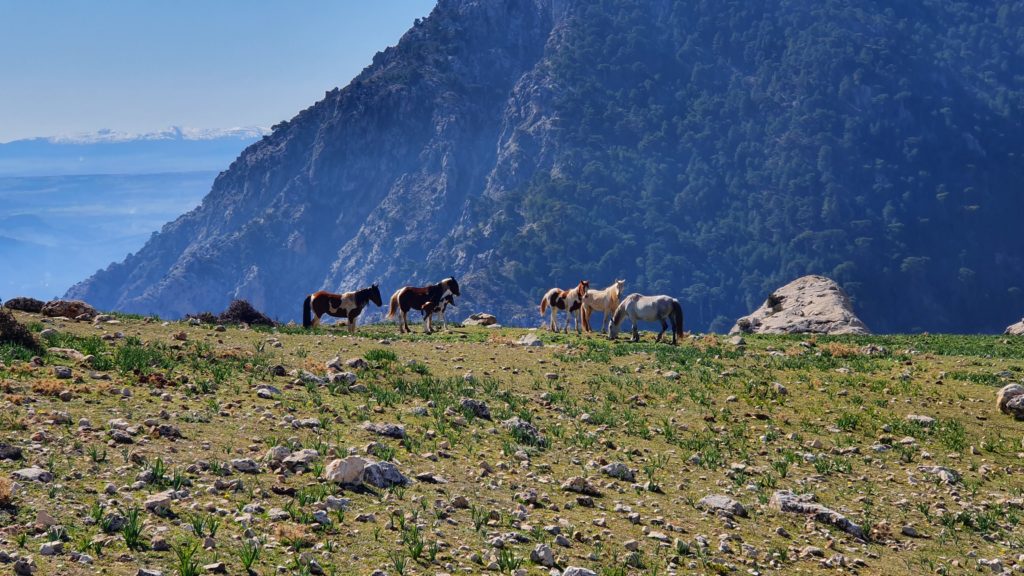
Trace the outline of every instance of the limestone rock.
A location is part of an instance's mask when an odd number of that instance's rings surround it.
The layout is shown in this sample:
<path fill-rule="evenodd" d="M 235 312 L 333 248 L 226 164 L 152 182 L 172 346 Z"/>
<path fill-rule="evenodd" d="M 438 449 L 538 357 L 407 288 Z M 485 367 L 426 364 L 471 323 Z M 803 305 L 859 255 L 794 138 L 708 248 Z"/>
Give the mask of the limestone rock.
<path fill-rule="evenodd" d="M 1012 415 L 1019 419 L 1024 419 L 1024 386 L 1014 383 L 1005 386 L 998 392 L 996 401 L 998 409 L 1003 413 Z M 1011 403 L 1014 405 L 1011 409 Z"/>
<path fill-rule="evenodd" d="M 53 474 L 45 469 L 33 466 L 33 467 L 18 470 L 12 473 L 12 477 L 17 480 L 38 482 L 43 483 L 50 483 L 53 479 Z"/>
<path fill-rule="evenodd" d="M 364 470 L 369 461 L 363 458 L 354 456 L 343 459 L 337 459 L 333 460 L 326 465 L 324 473 L 326 480 L 339 484 L 347 484 L 352 485 L 361 483 Z"/>
<path fill-rule="evenodd" d="M 462 409 L 471 413 L 476 417 L 487 420 L 491 420 L 492 418 L 488 405 L 484 401 L 468 398 L 461 398 L 460 403 Z"/>
<path fill-rule="evenodd" d="M 697 502 L 696 507 L 700 509 L 715 512 L 721 512 L 729 516 L 734 516 L 747 517 L 747 512 L 742 504 L 729 496 L 721 495 L 709 495 Z"/>
<path fill-rule="evenodd" d="M 465 326 L 488 326 L 497 324 L 497 320 L 495 316 L 485 313 L 474 313 L 465 319 L 462 323 Z"/>
<path fill-rule="evenodd" d="M 1018 322 L 1010 325 L 1005 329 L 1004 334 L 1009 335 L 1015 335 L 1019 336 L 1024 335 L 1024 317 Z"/>
<path fill-rule="evenodd" d="M 865 534 L 862 527 L 853 522 L 841 514 L 825 506 L 815 502 L 812 494 L 797 495 L 787 490 L 779 490 L 774 493 L 769 501 L 769 508 L 782 512 L 801 514 L 811 516 L 815 521 L 835 527 L 861 540 L 866 540 Z"/>
<path fill-rule="evenodd" d="M 601 472 L 607 475 L 617 479 L 629 482 L 635 482 L 635 472 L 622 462 L 613 462 L 601 468 Z"/>
<path fill-rule="evenodd" d="M 388 488 L 394 486 L 404 486 L 409 483 L 409 479 L 400 472 L 395 465 L 389 462 L 373 462 L 365 467 L 363 471 L 363 482 L 379 488 Z"/>
<path fill-rule="evenodd" d="M 363 424 L 363 429 L 378 435 L 398 439 L 402 439 L 406 437 L 405 429 L 403 425 L 387 423 L 375 423 L 367 422 Z"/>
<path fill-rule="evenodd" d="M 747 316 L 740 318 L 731 330 L 729 334 L 748 333 L 812 333 L 835 334 L 870 334 L 868 328 L 855 314 L 849 297 L 835 281 L 822 276 L 811 275 L 799 278 L 773 292 L 759 309 Z"/>

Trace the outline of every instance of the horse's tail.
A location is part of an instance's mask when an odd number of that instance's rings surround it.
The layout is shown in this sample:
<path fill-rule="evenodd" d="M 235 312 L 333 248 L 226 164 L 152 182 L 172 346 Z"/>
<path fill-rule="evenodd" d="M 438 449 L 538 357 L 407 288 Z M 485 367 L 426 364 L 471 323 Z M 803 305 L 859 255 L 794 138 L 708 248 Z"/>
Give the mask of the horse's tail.
<path fill-rule="evenodd" d="M 309 328 L 312 326 L 311 313 L 311 303 L 312 295 L 308 295 L 303 302 L 303 313 L 302 320 L 304 328 Z"/>
<path fill-rule="evenodd" d="M 546 292 L 540 303 L 540 315 L 543 316 L 548 305 L 548 295 Z"/>
<path fill-rule="evenodd" d="M 389 310 L 386 318 L 394 318 L 394 317 L 399 306 L 399 297 L 404 288 L 397 290 L 391 297 L 389 304 Z"/>
<path fill-rule="evenodd" d="M 680 304 L 678 300 L 673 300 L 672 307 L 672 318 L 673 330 L 676 335 L 680 337 L 683 335 L 683 329 L 684 315 Z"/>

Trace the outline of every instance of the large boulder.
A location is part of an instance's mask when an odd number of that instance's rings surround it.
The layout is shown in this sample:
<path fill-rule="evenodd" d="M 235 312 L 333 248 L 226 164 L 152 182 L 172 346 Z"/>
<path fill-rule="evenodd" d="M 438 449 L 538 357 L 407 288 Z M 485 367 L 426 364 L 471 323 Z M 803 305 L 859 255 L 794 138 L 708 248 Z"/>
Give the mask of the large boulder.
<path fill-rule="evenodd" d="M 1005 329 L 1004 334 L 1009 335 L 1017 335 L 1019 336 L 1024 335 L 1024 317 L 1019 322 L 1012 324 Z"/>
<path fill-rule="evenodd" d="M 87 303 L 80 300 L 53 300 L 48 302 L 42 307 L 41 312 L 44 316 L 55 317 L 65 317 L 75 319 L 83 316 L 89 319 L 95 317 L 98 313 L 96 309 Z"/>
<path fill-rule="evenodd" d="M 1024 420 L 1024 386 L 1014 383 L 1005 386 L 997 393 L 997 407 L 1002 413 L 1011 415 L 1020 420 Z"/>
<path fill-rule="evenodd" d="M 489 326 L 497 323 L 496 317 L 490 314 L 484 313 L 475 313 L 467 317 L 463 322 L 463 326 Z"/>
<path fill-rule="evenodd" d="M 9 309 L 32 313 L 40 313 L 45 303 L 43 301 L 29 297 L 15 297 L 5 302 L 3 306 Z"/>
<path fill-rule="evenodd" d="M 854 314 L 849 297 L 835 281 L 823 276 L 809 275 L 797 279 L 771 293 L 761 307 L 749 315 L 739 319 L 729 333 L 770 333 L 870 334 L 869 328 Z"/>

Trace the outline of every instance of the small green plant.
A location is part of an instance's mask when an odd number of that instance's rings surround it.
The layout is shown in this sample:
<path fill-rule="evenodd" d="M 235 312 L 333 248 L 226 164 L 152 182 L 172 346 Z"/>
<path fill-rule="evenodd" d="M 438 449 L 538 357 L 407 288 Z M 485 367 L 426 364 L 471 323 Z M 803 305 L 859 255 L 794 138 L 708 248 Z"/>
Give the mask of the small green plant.
<path fill-rule="evenodd" d="M 142 534 L 143 524 L 141 516 L 141 510 L 137 507 L 131 507 L 124 514 L 125 520 L 121 532 L 123 538 L 127 547 L 131 550 L 144 550 L 144 545 L 142 538 Z"/>
<path fill-rule="evenodd" d="M 239 558 L 243 567 L 248 573 L 252 573 L 252 568 L 259 560 L 261 552 L 259 543 L 253 539 L 248 539 L 243 542 L 242 548 L 239 551 Z"/>
<path fill-rule="evenodd" d="M 174 548 L 177 565 L 176 563 L 175 569 L 179 576 L 199 576 L 200 572 L 200 565 L 196 557 L 200 544 L 196 541 L 185 541 Z"/>
<path fill-rule="evenodd" d="M 523 558 L 517 556 L 514 551 L 507 548 L 503 548 L 499 550 L 497 560 L 499 571 L 507 573 L 511 573 L 519 569 L 523 563 Z"/>

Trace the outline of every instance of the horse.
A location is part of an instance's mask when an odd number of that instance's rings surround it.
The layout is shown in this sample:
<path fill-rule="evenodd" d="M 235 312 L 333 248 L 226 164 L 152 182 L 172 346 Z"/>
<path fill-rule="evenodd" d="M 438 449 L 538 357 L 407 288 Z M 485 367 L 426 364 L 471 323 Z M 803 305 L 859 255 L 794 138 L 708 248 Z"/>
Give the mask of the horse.
<path fill-rule="evenodd" d="M 578 317 L 586 294 L 589 288 L 589 281 L 581 280 L 577 287 L 571 290 L 562 290 L 558 288 L 553 288 L 546 292 L 540 303 L 540 313 L 542 317 L 547 307 L 551 307 L 551 318 L 548 329 L 553 332 L 558 332 L 557 323 L 557 310 L 565 310 L 567 314 L 564 330 L 567 334 L 570 316 L 574 321 L 574 326 L 577 333 L 581 333 L 581 326 L 582 322 Z"/>
<path fill-rule="evenodd" d="M 588 290 L 583 299 L 582 314 L 583 327 L 585 331 L 591 332 L 590 317 L 594 311 L 602 311 L 602 316 L 601 332 L 605 333 L 607 324 L 610 320 L 611 316 L 618 306 L 620 299 L 620 295 L 626 280 L 616 280 L 612 285 L 602 290 Z"/>
<path fill-rule="evenodd" d="M 454 298 L 451 294 L 447 294 L 439 303 L 428 302 L 421 307 L 421 311 L 423 314 L 425 321 L 428 314 L 432 316 L 436 313 L 439 313 L 442 321 L 442 330 L 447 330 L 447 324 L 445 314 L 446 308 L 449 306 L 455 307 Z"/>
<path fill-rule="evenodd" d="M 435 307 L 449 296 L 460 296 L 460 288 L 455 278 L 449 277 L 436 284 L 420 287 L 406 286 L 401 288 L 391 296 L 387 318 L 394 318 L 397 312 L 401 313 L 399 332 L 411 332 L 408 324 L 407 315 L 409 310 L 414 309 L 423 311 L 427 309 L 432 310 L 431 303 Z M 432 333 L 432 314 L 426 314 L 425 333 Z"/>
<path fill-rule="evenodd" d="M 683 313 L 680 303 L 676 299 L 666 295 L 646 296 L 637 293 L 633 293 L 624 298 L 616 309 L 609 327 L 609 337 L 613 340 L 617 339 L 620 325 L 628 314 L 632 324 L 632 342 L 639 342 L 638 321 L 659 321 L 662 328 L 655 341 L 660 342 L 668 326 L 666 318 L 670 319 L 672 326 L 672 345 L 677 344 L 677 336 L 683 336 Z"/>
<path fill-rule="evenodd" d="M 347 319 L 349 333 L 355 333 L 356 319 L 368 302 L 372 302 L 378 306 L 382 306 L 382 298 L 378 286 L 375 282 L 371 287 L 340 294 L 318 291 L 306 297 L 303 303 L 303 327 L 307 328 L 316 327 L 320 322 L 320 317 L 325 313 L 335 317 Z"/>

